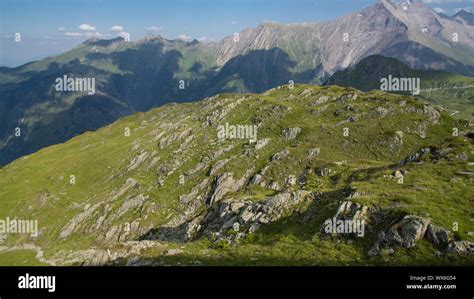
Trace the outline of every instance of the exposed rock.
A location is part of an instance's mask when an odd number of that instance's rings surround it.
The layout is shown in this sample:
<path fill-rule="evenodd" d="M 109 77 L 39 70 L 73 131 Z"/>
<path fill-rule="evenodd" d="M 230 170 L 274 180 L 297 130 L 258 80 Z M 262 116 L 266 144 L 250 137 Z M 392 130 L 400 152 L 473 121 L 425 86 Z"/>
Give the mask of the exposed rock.
<path fill-rule="evenodd" d="M 469 241 L 455 241 L 448 244 L 447 251 L 449 253 L 456 253 L 462 255 L 471 255 L 474 250 L 474 243 L 473 243 Z"/>
<path fill-rule="evenodd" d="M 183 195 L 179 196 L 179 200 L 180 204 L 184 205 L 188 205 L 189 204 L 197 199 L 199 194 L 206 186 L 209 180 L 210 179 L 206 178 L 205 179 L 198 184 L 199 185 L 194 186 L 190 192 L 190 193 Z"/>
<path fill-rule="evenodd" d="M 271 157 L 271 162 L 280 160 L 285 157 L 288 156 L 289 152 L 289 151 L 290 150 L 287 149 L 283 150 L 275 154 Z"/>
<path fill-rule="evenodd" d="M 312 89 L 308 88 L 309 89 L 305 89 L 302 93 L 301 91 L 300 96 L 304 97 L 307 96 L 311 95 L 312 91 Z"/>
<path fill-rule="evenodd" d="M 194 168 L 186 172 L 186 175 L 190 176 L 195 174 L 209 167 L 211 161 L 210 161 L 211 159 L 207 157 L 204 157 Z"/>
<path fill-rule="evenodd" d="M 425 156 L 431 154 L 433 158 L 437 159 L 441 159 L 446 157 L 453 149 L 448 147 L 443 148 L 427 147 L 426 148 L 422 148 L 415 153 L 408 156 L 400 162 L 401 167 L 402 166 L 413 162 L 421 162 Z"/>
<path fill-rule="evenodd" d="M 400 163 L 401 166 L 403 166 L 409 163 L 416 162 L 420 162 L 423 157 L 431 152 L 431 149 L 429 148 L 422 148 L 417 152 L 408 156 L 403 160 Z"/>
<path fill-rule="evenodd" d="M 367 221 L 368 219 L 368 208 L 367 206 L 363 206 L 357 203 L 354 203 L 350 201 L 344 201 L 339 207 L 335 216 L 336 218 L 341 219 L 348 219 L 356 221 L 363 221 L 361 220 Z"/>
<path fill-rule="evenodd" d="M 301 130 L 301 128 L 297 127 L 293 128 L 287 128 L 282 131 L 282 134 L 286 140 L 293 140 L 300 134 Z"/>
<path fill-rule="evenodd" d="M 263 139 L 259 139 L 255 144 L 255 150 L 259 150 L 263 148 L 269 143 L 270 139 L 269 138 L 265 138 Z"/>
<path fill-rule="evenodd" d="M 84 211 L 78 214 L 71 219 L 65 227 L 61 230 L 60 237 L 62 239 L 69 237 L 72 233 L 76 231 L 81 224 L 93 214 L 93 212 L 103 203 L 97 203 L 84 209 Z"/>
<path fill-rule="evenodd" d="M 413 133 L 417 134 L 420 138 L 424 139 L 426 138 L 427 130 L 427 126 L 428 126 L 427 122 L 420 122 L 413 131 Z"/>
<path fill-rule="evenodd" d="M 287 180 L 286 183 L 292 186 L 296 184 L 297 182 L 296 176 L 294 175 L 290 175 Z"/>
<path fill-rule="evenodd" d="M 440 116 L 440 112 L 436 110 L 433 106 L 428 105 L 424 105 L 423 107 L 423 111 L 425 115 L 427 115 L 432 123 L 433 124 L 437 124 L 439 121 Z"/>
<path fill-rule="evenodd" d="M 95 254 L 89 259 L 84 262 L 83 265 L 84 266 L 102 266 L 106 264 L 109 260 L 109 258 L 108 254 L 106 250 L 95 250 Z"/>
<path fill-rule="evenodd" d="M 232 159 L 225 159 L 217 162 L 212 166 L 210 173 L 211 176 L 215 175 L 217 172 L 218 171 L 230 161 Z"/>
<path fill-rule="evenodd" d="M 210 196 L 208 201 L 208 205 L 212 205 L 217 202 L 221 200 L 228 192 L 234 192 L 238 191 L 242 187 L 243 187 L 247 180 L 252 170 L 248 170 L 240 180 L 234 180 L 233 173 L 224 173 L 217 176 L 214 182 L 212 195 Z"/>
<path fill-rule="evenodd" d="M 450 232 L 447 230 L 441 227 L 433 225 L 434 224 L 429 224 L 425 235 L 426 239 L 432 243 L 437 245 L 440 244 L 446 244 L 449 242 Z"/>
<path fill-rule="evenodd" d="M 268 187 L 268 188 L 276 191 L 280 191 L 282 189 L 281 186 L 278 184 L 279 183 L 274 181 L 270 183 Z"/>
<path fill-rule="evenodd" d="M 239 201 L 234 200 L 224 201 L 210 210 L 202 222 L 201 227 L 201 231 L 214 236 L 218 239 L 233 240 L 235 241 L 244 237 L 249 233 L 253 233 L 263 225 L 273 222 L 279 219 L 284 215 L 285 211 L 288 211 L 302 201 L 307 198 L 309 192 L 303 191 L 299 191 L 294 193 L 283 192 L 271 197 L 269 197 L 257 202 L 239 200 Z M 225 234 L 230 229 L 240 234 Z"/>
<path fill-rule="evenodd" d="M 128 172 L 134 170 L 140 166 L 148 157 L 149 156 L 149 152 L 143 151 L 145 152 L 142 152 L 131 160 L 129 165 L 126 170 Z"/>
<path fill-rule="evenodd" d="M 382 231 L 379 232 L 377 240 L 372 248 L 369 252 L 370 256 L 376 255 L 384 248 L 389 248 L 395 246 L 401 246 L 407 248 L 411 248 L 415 246 L 417 241 L 424 237 L 429 224 L 428 220 L 418 216 L 410 215 L 406 215 L 402 220 L 391 227 L 389 229 L 386 233 Z"/>
<path fill-rule="evenodd" d="M 134 179 L 132 178 L 128 178 L 122 187 L 117 191 L 113 195 L 110 199 L 109 201 L 113 201 L 119 198 L 128 192 L 130 189 L 139 187 L 139 186 L 138 182 Z"/>
<path fill-rule="evenodd" d="M 107 243 L 117 242 L 119 239 L 120 234 L 122 229 L 121 228 L 120 226 L 113 226 L 111 229 L 106 232 L 104 237 L 103 241 Z"/>
<path fill-rule="evenodd" d="M 263 176 L 259 174 L 256 174 L 251 178 L 250 183 L 252 185 L 260 185 L 263 181 Z"/>
<path fill-rule="evenodd" d="M 388 114 L 388 110 L 386 108 L 382 107 L 376 107 L 375 110 L 375 115 L 379 116 L 380 117 L 384 117 Z"/>
<path fill-rule="evenodd" d="M 391 239 L 395 241 L 399 240 L 399 235 L 401 239 L 401 243 L 400 245 L 406 248 L 411 248 L 415 246 L 416 242 L 424 237 L 429 221 L 421 217 L 409 215 L 403 218 L 402 221 L 391 228 L 388 233 L 387 236 L 389 240 Z"/>
<path fill-rule="evenodd" d="M 135 197 L 131 198 L 130 198 L 124 201 L 122 205 L 118 210 L 116 214 L 116 218 L 120 217 L 129 211 L 130 209 L 143 207 L 142 206 L 146 198 L 141 194 L 140 194 Z"/>

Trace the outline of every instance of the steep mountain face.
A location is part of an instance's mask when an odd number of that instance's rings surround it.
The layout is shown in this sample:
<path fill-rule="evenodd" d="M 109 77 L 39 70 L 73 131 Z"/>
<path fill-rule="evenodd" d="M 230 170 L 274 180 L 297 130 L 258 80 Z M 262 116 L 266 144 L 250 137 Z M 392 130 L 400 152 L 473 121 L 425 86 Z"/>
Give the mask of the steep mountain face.
<path fill-rule="evenodd" d="M 461 10 L 453 16 L 453 20 L 454 19 L 461 22 L 462 23 L 470 26 L 474 26 L 474 13 L 471 13 L 464 10 Z"/>
<path fill-rule="evenodd" d="M 98 130 L 80 135 L 63 144 L 51 146 L 17 160 L 0 169 L 0 219 L 37 219 L 38 234 L 0 234 L 0 264 L 109 265 L 369 265 L 473 265 L 473 258 L 466 256 L 474 238 L 467 233 L 474 229 L 472 221 L 472 181 L 473 141 L 465 122 L 456 121 L 444 112 L 409 97 L 376 91 L 365 93 L 351 88 L 284 85 L 261 94 L 219 95 L 198 102 L 167 105 L 144 113 L 135 113 Z M 335 233 L 325 229 L 326 221 L 334 218 L 339 220 L 365 221 L 364 231 Z M 453 220 L 459 224 L 459 231 L 451 231 Z M 457 136 L 452 135 L 454 126 L 460 130 Z"/>
<path fill-rule="evenodd" d="M 407 26 L 407 35 L 410 41 L 432 50 L 437 54 L 437 59 L 441 60 L 444 58 L 452 59 L 467 65 L 472 66 L 474 61 L 474 31 L 472 27 L 458 22 L 456 20 L 437 13 L 419 1 L 408 4 L 398 4 L 389 0 L 382 0 L 381 2 L 390 13 Z M 416 61 L 404 56 L 404 52 L 399 52 L 395 57 L 412 67 L 419 68 L 425 63 L 421 55 L 418 56 Z M 422 67 L 425 69 L 446 69 L 445 65 L 441 66 L 435 64 L 430 67 Z M 468 75 L 473 75 L 472 68 L 467 72 L 458 70 L 457 73 Z M 432 55 L 427 58 L 433 60 Z M 402 50 L 402 47 L 397 50 Z"/>
<path fill-rule="evenodd" d="M 367 56 L 378 54 L 396 58 L 413 68 L 443 70 L 466 75 L 474 75 L 474 30 L 469 24 L 458 20 L 466 14 L 461 14 L 452 19 L 436 13 L 422 4 L 416 2 L 406 7 L 385 0 L 361 11 L 330 22 L 295 24 L 281 24 L 266 22 L 256 28 L 244 30 L 236 36 L 230 36 L 218 42 L 205 43 L 167 40 L 157 36 L 148 36 L 136 42 L 125 42 L 120 38 L 109 40 L 90 40 L 69 52 L 16 68 L 0 68 L 0 164 L 5 164 L 21 156 L 35 151 L 45 146 L 65 141 L 85 131 L 94 130 L 119 118 L 137 111 L 143 111 L 171 102 L 191 101 L 222 92 L 259 92 L 291 81 L 303 83 L 322 84 L 335 72 L 352 66 Z M 73 78 L 95 78 L 96 93 L 92 95 L 82 92 L 57 92 L 54 88 L 55 79 L 66 76 Z M 455 32 L 458 39 L 452 39 Z"/>
<path fill-rule="evenodd" d="M 207 93 L 199 82 L 208 78 L 212 62 L 205 49 L 201 49 L 201 45 L 179 41 L 170 41 L 157 37 L 148 37 L 135 43 L 126 43 L 121 38 L 109 41 L 99 40 L 89 40 L 75 49 L 62 55 L 3 72 L 2 77 L 0 107 L 1 119 L 0 140 L 2 145 L 0 152 L 0 163 L 5 163 L 24 154 L 30 153 L 50 144 L 61 142 L 87 130 L 94 130 L 134 111 L 143 111 L 173 101 L 192 101 Z M 55 91 L 55 80 L 64 76 L 71 78 L 94 78 L 96 91 L 93 95 L 83 92 Z M 180 80 L 184 80 L 183 89 L 180 89 Z M 20 136 L 15 135 L 17 129 L 21 130 Z"/>
<path fill-rule="evenodd" d="M 222 65 L 233 57 L 244 54 L 252 50 L 280 48 L 287 53 L 292 60 L 296 62 L 299 70 L 303 71 L 320 67 L 324 71 L 315 81 L 327 79 L 327 75 L 355 64 L 363 58 L 375 54 L 381 54 L 399 59 L 412 67 L 422 69 L 445 69 L 467 75 L 474 75 L 474 30 L 467 24 L 460 24 L 454 16 L 453 19 L 437 13 L 422 3 L 413 1 L 409 4 L 386 0 L 380 2 L 359 12 L 341 17 L 331 22 L 297 24 L 287 25 L 267 22 L 254 29 L 247 29 L 239 34 L 239 43 L 232 35 L 219 43 L 218 65 Z"/>
<path fill-rule="evenodd" d="M 380 90 L 382 78 L 391 78 L 420 79 L 420 85 L 419 95 L 415 95 L 422 100 L 429 103 L 438 105 L 446 109 L 450 110 L 454 117 L 459 118 L 474 120 L 474 78 L 458 75 L 444 71 L 435 71 L 415 70 L 403 63 L 395 59 L 378 55 L 374 55 L 363 59 L 355 66 L 339 71 L 332 75 L 324 85 L 335 85 L 353 87 L 365 91 L 376 90 Z M 394 93 L 411 94 L 411 92 L 401 92 L 393 91 Z"/>

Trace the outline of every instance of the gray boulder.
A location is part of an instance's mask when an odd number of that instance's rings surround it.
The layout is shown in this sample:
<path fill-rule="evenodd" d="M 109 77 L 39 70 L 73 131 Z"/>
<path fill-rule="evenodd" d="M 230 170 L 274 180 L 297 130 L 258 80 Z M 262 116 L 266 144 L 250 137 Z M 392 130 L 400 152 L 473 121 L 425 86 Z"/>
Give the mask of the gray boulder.
<path fill-rule="evenodd" d="M 474 250 L 474 243 L 467 241 L 455 241 L 448 244 L 447 251 L 449 253 L 456 253 L 462 255 L 471 255 Z"/>
<path fill-rule="evenodd" d="M 432 243 L 436 245 L 443 244 L 447 244 L 449 241 L 450 236 L 450 232 L 447 230 L 441 227 L 433 225 L 434 224 L 429 224 L 426 233 L 425 238 Z"/>
<path fill-rule="evenodd" d="M 287 128 L 282 131 L 282 134 L 286 140 L 294 140 L 301 132 L 301 128 L 297 127 L 293 128 Z"/>

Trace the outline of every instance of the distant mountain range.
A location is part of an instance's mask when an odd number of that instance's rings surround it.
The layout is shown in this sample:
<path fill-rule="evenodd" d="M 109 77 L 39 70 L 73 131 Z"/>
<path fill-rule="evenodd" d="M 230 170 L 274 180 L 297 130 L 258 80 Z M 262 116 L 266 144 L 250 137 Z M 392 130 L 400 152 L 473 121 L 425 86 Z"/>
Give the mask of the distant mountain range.
<path fill-rule="evenodd" d="M 263 23 L 256 28 L 251 28 L 217 42 L 203 43 L 196 41 L 168 40 L 158 36 L 147 36 L 135 42 L 126 42 L 121 38 L 106 40 L 91 39 L 66 53 L 14 68 L 0 68 L 0 164 L 5 164 L 21 156 L 52 144 L 63 142 L 78 134 L 104 126 L 123 116 L 172 102 L 192 101 L 219 93 L 236 92 L 260 92 L 290 81 L 315 84 L 326 82 L 335 72 L 352 67 L 365 58 L 376 54 L 397 59 L 413 69 L 428 70 L 441 70 L 465 76 L 474 76 L 474 39 L 473 14 L 463 11 L 452 17 L 437 13 L 421 3 L 415 2 L 409 5 L 384 0 L 363 10 L 329 22 L 294 24 Z M 55 79 L 65 76 L 72 77 L 84 77 L 95 78 L 97 92 L 93 96 L 85 93 L 57 92 L 54 88 Z"/>

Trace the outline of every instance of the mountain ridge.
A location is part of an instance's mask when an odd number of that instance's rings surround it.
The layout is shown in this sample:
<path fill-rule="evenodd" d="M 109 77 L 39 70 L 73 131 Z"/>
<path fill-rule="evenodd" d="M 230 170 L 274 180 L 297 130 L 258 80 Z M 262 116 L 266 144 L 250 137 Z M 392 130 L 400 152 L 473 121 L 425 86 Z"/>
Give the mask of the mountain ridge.
<path fill-rule="evenodd" d="M 286 84 L 259 94 L 222 94 L 191 103 L 170 104 L 124 117 L 94 132 L 86 132 L 63 143 L 44 148 L 0 168 L 0 219 L 13 215 L 20 219 L 38 219 L 38 236 L 16 234 L 0 235 L 0 263 L 36 265 L 346 265 L 472 265 L 472 259 L 457 247 L 473 241 L 468 232 L 472 230 L 471 211 L 469 206 L 472 183 L 468 162 L 472 161 L 472 138 L 465 123 L 451 118 L 447 113 L 410 97 L 374 91 L 366 93 L 351 88 Z M 332 218 L 367 220 L 366 234 L 362 236 L 329 234 L 323 229 L 325 221 Z M 229 136 L 219 137 L 219 125 L 257 126 L 257 141 Z M 398 242 L 391 227 L 402 227 Z M 459 231 L 450 230 L 455 219 L 459 224 Z M 459 136 L 452 136 L 452 127 L 459 127 Z M 446 200 L 446 192 L 456 197 L 456 201 Z M 386 238 L 378 239 L 382 232 L 386 232 Z"/>
<path fill-rule="evenodd" d="M 376 54 L 396 58 L 416 69 L 440 69 L 467 75 L 474 75 L 474 38 L 467 28 L 457 21 L 444 19 L 421 4 L 415 3 L 405 11 L 401 6 L 392 6 L 386 1 L 382 1 L 361 11 L 341 17 L 336 20 L 318 23 L 284 24 L 265 22 L 256 28 L 248 28 L 239 33 L 238 42 L 234 41 L 234 36 L 229 36 L 218 42 L 189 42 L 181 40 L 168 40 L 159 36 L 147 36 L 135 42 L 126 42 L 119 38 L 107 41 L 89 40 L 68 52 L 11 69 L 0 68 L 1 85 L 0 115 L 7 115 L 0 120 L 0 164 L 5 164 L 25 154 L 33 152 L 45 146 L 64 141 L 87 130 L 94 130 L 118 118 L 136 111 L 144 111 L 166 103 L 192 101 L 224 92 L 260 92 L 291 81 L 299 83 L 322 84 L 335 72 L 354 65 L 365 57 Z M 70 77 L 96 77 L 97 94 L 88 98 L 81 94 L 59 93 L 52 90 L 55 79 L 66 74 Z M 455 43 L 449 40 L 448 30 L 455 30 L 459 32 L 459 41 Z M 422 33 L 420 24 L 433 24 L 433 32 Z M 407 16 L 416 15 L 419 20 L 414 24 Z M 21 137 L 14 136 L 17 129 L 21 129 Z"/>

